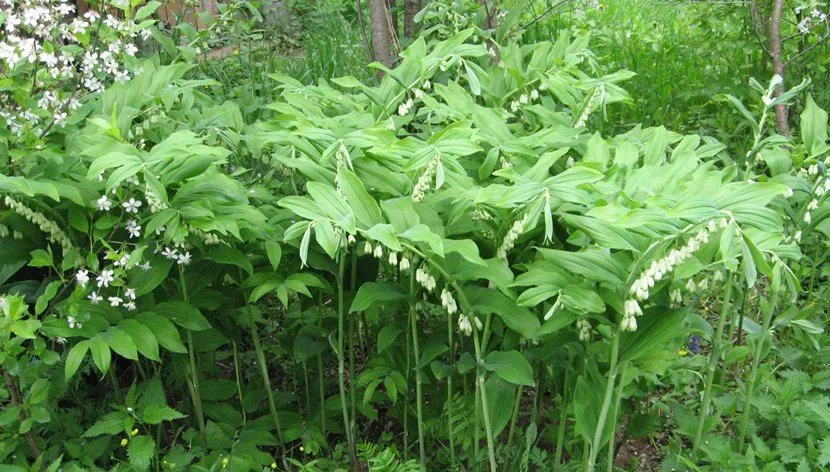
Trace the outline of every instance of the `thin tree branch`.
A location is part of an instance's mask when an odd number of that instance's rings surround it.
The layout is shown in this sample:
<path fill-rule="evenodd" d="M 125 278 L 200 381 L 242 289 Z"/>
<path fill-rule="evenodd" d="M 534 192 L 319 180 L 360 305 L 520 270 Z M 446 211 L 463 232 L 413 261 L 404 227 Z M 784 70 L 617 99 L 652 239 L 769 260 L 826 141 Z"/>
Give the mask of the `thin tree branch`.
<path fill-rule="evenodd" d="M 811 51 L 813 49 L 821 45 L 830 38 L 830 33 L 821 38 L 815 43 L 809 47 L 805 49 L 786 61 L 784 64 L 785 68 L 791 64 L 795 60 Z"/>

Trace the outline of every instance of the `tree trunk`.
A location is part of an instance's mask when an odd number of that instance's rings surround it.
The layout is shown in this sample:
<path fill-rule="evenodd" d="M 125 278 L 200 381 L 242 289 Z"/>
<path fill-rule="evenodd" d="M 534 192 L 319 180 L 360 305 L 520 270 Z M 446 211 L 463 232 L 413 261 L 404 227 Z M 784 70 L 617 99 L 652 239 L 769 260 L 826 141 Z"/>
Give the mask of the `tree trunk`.
<path fill-rule="evenodd" d="M 778 75 L 783 79 L 785 76 L 785 69 L 782 54 L 781 25 L 782 13 L 784 5 L 784 0 L 775 0 L 770 23 L 770 55 L 773 67 L 773 72 Z M 788 120 L 788 113 L 785 104 L 777 104 L 775 107 L 775 120 L 778 133 L 784 136 L 790 136 Z M 781 93 L 783 86 L 777 88 L 773 94 L 774 97 L 778 97 Z"/>
<path fill-rule="evenodd" d="M 372 42 L 374 53 L 374 59 L 387 67 L 392 67 L 393 61 L 390 49 L 390 41 L 391 33 L 387 17 L 386 4 L 385 0 L 370 0 L 371 21 L 372 31 Z"/>
<path fill-rule="evenodd" d="M 418 28 L 415 22 L 415 17 L 422 7 L 420 0 L 404 0 L 404 33 L 405 37 L 414 38 L 418 32 Z"/>

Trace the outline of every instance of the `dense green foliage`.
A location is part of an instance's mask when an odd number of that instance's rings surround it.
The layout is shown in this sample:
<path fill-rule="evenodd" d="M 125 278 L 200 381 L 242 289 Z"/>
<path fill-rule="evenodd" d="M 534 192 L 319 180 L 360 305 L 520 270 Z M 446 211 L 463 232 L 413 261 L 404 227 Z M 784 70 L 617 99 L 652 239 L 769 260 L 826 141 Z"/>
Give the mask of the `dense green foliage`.
<path fill-rule="evenodd" d="M 805 76 L 783 82 L 759 64 L 739 6 L 676 6 L 677 16 L 635 16 L 647 6 L 628 1 L 542 16 L 543 4 L 523 4 L 505 11 L 495 29 L 482 28 L 487 12 L 476 2 L 433 2 L 420 13 L 421 35 L 407 40 L 394 69 L 366 62 L 357 16 L 349 4 L 292 5 L 296 18 L 266 47 L 255 44 L 277 32 L 251 3 L 224 7 L 212 28 L 137 26 L 148 31 L 143 55 L 129 59 L 129 74 L 67 110 L 63 125 L 2 131 L 4 160 L 0 180 L 0 406 L 0 472 L 24 470 L 615 470 L 822 470 L 830 465 L 830 339 L 824 331 L 830 249 L 827 89 L 807 72 L 826 73 L 826 58 L 799 65 Z M 41 113 L 26 95 L 49 92 L 39 69 L 24 61 L 8 70 L 8 104 Z M 791 138 L 776 134 L 772 112 L 779 103 L 790 107 L 794 125 Z M 123 6 L 127 18 L 148 18 L 159 4 Z M 200 54 L 207 48 L 231 48 L 227 58 L 202 60 Z M 694 52 L 701 43 L 718 47 L 719 63 Z M 684 28 L 700 43 L 675 43 Z"/>

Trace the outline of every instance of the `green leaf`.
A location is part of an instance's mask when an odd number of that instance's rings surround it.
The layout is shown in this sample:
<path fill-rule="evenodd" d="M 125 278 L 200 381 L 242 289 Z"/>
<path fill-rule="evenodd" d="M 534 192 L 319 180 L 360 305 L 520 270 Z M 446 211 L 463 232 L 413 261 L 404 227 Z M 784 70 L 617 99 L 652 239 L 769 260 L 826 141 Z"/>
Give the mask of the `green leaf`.
<path fill-rule="evenodd" d="M 52 255 L 48 252 L 42 249 L 36 249 L 30 253 L 31 259 L 28 265 L 32 267 L 51 267 L 53 263 Z"/>
<path fill-rule="evenodd" d="M 41 328 L 41 322 L 33 319 L 28 319 L 26 320 L 18 320 L 13 322 L 10 327 L 11 331 L 18 336 L 27 339 L 32 339 L 36 338 L 36 331 Z"/>
<path fill-rule="evenodd" d="M 272 241 L 268 241 L 263 245 L 265 245 L 266 253 L 270 263 L 273 269 L 277 270 L 281 260 L 282 252 L 280 244 L 276 242 Z"/>
<path fill-rule="evenodd" d="M 293 349 L 293 354 L 295 359 L 299 362 L 305 362 L 313 357 L 318 355 L 324 351 L 325 347 L 324 343 L 320 341 L 320 339 L 307 332 L 301 332 L 294 338 Z"/>
<path fill-rule="evenodd" d="M 56 280 L 49 283 L 43 293 L 37 298 L 35 308 L 35 314 L 41 314 L 47 308 L 50 301 L 54 298 L 57 293 L 58 289 L 60 288 L 61 282 Z"/>
<path fill-rule="evenodd" d="M 381 211 L 377 203 L 366 190 L 359 178 L 353 172 L 341 167 L 338 172 L 339 182 L 347 201 L 353 212 L 357 221 L 363 226 L 368 228 L 383 222 Z"/>
<path fill-rule="evenodd" d="M 570 285 L 562 289 L 562 300 L 567 307 L 573 311 L 583 313 L 603 313 L 605 310 L 605 305 L 602 299 L 596 291 L 575 285 Z"/>
<path fill-rule="evenodd" d="M 148 470 L 155 453 L 155 442 L 151 437 L 144 435 L 140 435 L 132 438 L 129 443 L 128 448 L 128 456 L 131 465 L 140 471 L 144 471 Z"/>
<path fill-rule="evenodd" d="M 111 360 L 111 354 L 110 349 L 102 335 L 98 335 L 90 339 L 90 346 L 92 353 L 93 360 L 95 364 L 101 372 L 102 374 L 106 374 L 110 366 Z"/>
<path fill-rule="evenodd" d="M 139 413 L 142 422 L 147 424 L 156 425 L 164 421 L 171 421 L 185 417 L 185 415 L 170 407 L 165 405 L 149 404 L 142 409 Z"/>
<path fill-rule="evenodd" d="M 406 297 L 406 293 L 401 290 L 398 286 L 389 282 L 369 282 L 361 285 L 352 302 L 349 312 L 351 313 L 364 311 L 373 305 L 398 301 Z"/>
<path fill-rule="evenodd" d="M 804 110 L 800 116 L 801 138 L 809 157 L 817 157 L 830 150 L 827 144 L 827 135 L 828 113 L 817 106 L 812 96 L 808 94 Z"/>
<path fill-rule="evenodd" d="M 464 65 L 470 90 L 473 95 L 477 96 L 481 94 L 481 84 L 475 72 L 471 68 L 465 60 Z"/>
<path fill-rule="evenodd" d="M 388 248 L 394 251 L 401 251 L 402 247 L 391 224 L 378 224 L 373 226 L 364 232 L 365 237 L 379 242 Z"/>
<path fill-rule="evenodd" d="M 132 340 L 136 348 L 143 356 L 160 363 L 158 342 L 154 333 L 148 327 L 133 319 L 126 319 L 119 324 L 119 328 L 128 334 Z"/>
<path fill-rule="evenodd" d="M 110 348 L 113 351 L 125 358 L 133 360 L 138 360 L 137 349 L 130 335 L 117 327 L 112 327 L 102 334 L 103 339 Z"/>
<path fill-rule="evenodd" d="M 421 357 L 417 364 L 417 368 L 422 369 L 424 368 L 437 357 L 450 349 L 446 346 L 448 345 L 437 343 L 430 343 L 425 347 L 421 353 Z"/>
<path fill-rule="evenodd" d="M 440 257 L 444 257 L 444 246 L 441 237 L 431 231 L 427 225 L 423 224 L 418 224 L 411 227 L 399 235 L 400 237 L 413 242 L 422 242 L 427 244 L 432 251 Z"/>
<path fill-rule="evenodd" d="M 510 351 L 494 351 L 489 353 L 485 359 L 485 364 L 487 369 L 494 372 L 506 381 L 517 385 L 534 386 L 535 382 L 532 367 L 524 355 L 514 349 Z"/>
<path fill-rule="evenodd" d="M 538 317 L 529 310 L 523 307 L 519 307 L 514 300 L 500 292 L 480 287 L 464 287 L 464 291 L 473 310 L 477 314 L 485 315 L 490 313 L 498 315 L 508 328 L 527 338 L 536 337 L 540 324 Z"/>
<path fill-rule="evenodd" d="M 116 411 L 107 414 L 97 421 L 94 425 L 84 432 L 83 437 L 89 438 L 104 435 L 108 435 L 112 436 L 127 432 L 133 427 L 134 419 L 125 411 Z"/>
<path fill-rule="evenodd" d="M 492 430 L 494 435 L 499 434 L 507 425 L 512 415 L 516 392 L 516 387 L 510 383 L 505 381 L 498 375 L 490 375 L 484 385 L 487 396 L 489 413 Z"/>
<path fill-rule="evenodd" d="M 307 261 L 311 235 L 313 225 L 309 224 L 304 232 L 300 243 L 299 250 L 299 254 L 301 261 L 301 268 L 307 266 Z"/>
<path fill-rule="evenodd" d="M 671 347 L 671 341 L 675 340 L 681 333 L 686 312 L 685 308 L 667 310 L 656 307 L 638 318 L 638 329 L 633 332 L 625 332 L 621 334 L 619 362 L 631 361 Z"/>
<path fill-rule="evenodd" d="M 599 246 L 611 249 L 618 249 L 636 251 L 636 242 L 630 233 L 621 227 L 595 218 L 569 214 L 563 214 L 562 217 L 568 224 L 581 230 L 590 236 Z"/>
<path fill-rule="evenodd" d="M 65 364 L 65 380 L 68 381 L 76 373 L 87 353 L 89 349 L 90 342 L 87 340 L 83 340 L 72 347 L 67 356 Z"/>
<path fill-rule="evenodd" d="M 135 15 L 135 20 L 139 21 L 149 17 L 156 11 L 161 4 L 159 1 L 153 0 L 145 5 L 138 9 Z"/>
<path fill-rule="evenodd" d="M 151 311 L 165 317 L 180 326 L 195 331 L 200 331 L 210 329 L 211 325 L 198 309 L 194 307 L 190 304 L 182 301 L 168 301 L 157 304 Z"/>
<path fill-rule="evenodd" d="M 159 344 L 167 350 L 176 353 L 187 353 L 187 350 L 182 342 L 178 331 L 171 321 L 161 316 L 154 313 L 146 312 L 136 316 L 136 320 L 153 332 Z"/>
<path fill-rule="evenodd" d="M 253 267 L 248 257 L 243 253 L 237 249 L 226 245 L 219 245 L 217 246 L 212 246 L 206 255 L 208 259 L 212 260 L 221 264 L 233 265 L 246 271 L 249 275 L 253 273 Z"/>
<path fill-rule="evenodd" d="M 377 340 L 377 345 L 378 353 L 382 353 L 384 351 L 393 344 L 401 332 L 403 332 L 403 329 L 396 326 L 390 325 L 386 325 L 381 328 L 378 333 Z"/>

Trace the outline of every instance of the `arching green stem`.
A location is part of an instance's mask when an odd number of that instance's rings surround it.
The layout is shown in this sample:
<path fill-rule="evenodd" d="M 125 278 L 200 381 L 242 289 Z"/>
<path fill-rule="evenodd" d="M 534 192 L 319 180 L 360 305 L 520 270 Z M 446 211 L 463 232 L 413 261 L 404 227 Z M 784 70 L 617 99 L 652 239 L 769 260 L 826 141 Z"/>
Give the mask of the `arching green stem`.
<path fill-rule="evenodd" d="M 727 277 L 720 314 L 716 330 L 712 340 L 712 350 L 709 359 L 707 369 L 707 373 L 702 401 L 697 428 L 692 449 L 692 457 L 695 457 L 701 441 L 706 420 L 709 414 L 709 409 L 711 402 L 711 398 L 713 383 L 721 354 L 723 342 L 723 333 L 726 320 L 730 312 L 730 305 L 734 276 L 734 272 L 730 271 Z"/>

